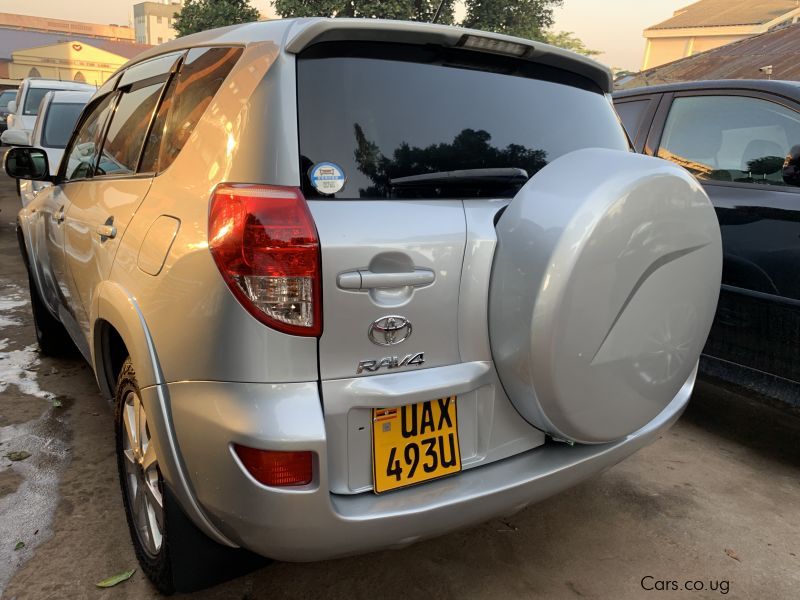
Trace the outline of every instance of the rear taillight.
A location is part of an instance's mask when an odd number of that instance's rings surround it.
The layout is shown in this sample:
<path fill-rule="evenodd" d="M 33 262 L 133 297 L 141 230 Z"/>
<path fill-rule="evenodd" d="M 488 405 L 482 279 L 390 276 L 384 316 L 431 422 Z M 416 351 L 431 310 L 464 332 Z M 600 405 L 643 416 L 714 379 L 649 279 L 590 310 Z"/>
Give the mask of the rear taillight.
<path fill-rule="evenodd" d="M 271 486 L 297 486 L 309 484 L 313 478 L 313 468 L 312 451 L 297 451 L 293 452 L 262 450 L 234 444 L 234 449 L 237 455 L 249 473 L 260 483 Z"/>
<path fill-rule="evenodd" d="M 260 185 L 220 184 L 212 195 L 209 219 L 209 249 L 228 286 L 243 306 L 262 323 L 285 333 L 306 336 L 319 336 L 322 330 L 321 313 L 321 266 L 319 241 L 314 223 L 306 202 L 298 188 Z"/>

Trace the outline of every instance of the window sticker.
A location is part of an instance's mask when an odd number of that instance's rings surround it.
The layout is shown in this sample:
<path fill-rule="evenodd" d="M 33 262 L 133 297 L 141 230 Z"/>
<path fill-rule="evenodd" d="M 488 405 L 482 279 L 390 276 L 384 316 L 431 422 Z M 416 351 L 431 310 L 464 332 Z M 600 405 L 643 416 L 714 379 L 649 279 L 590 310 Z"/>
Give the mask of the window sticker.
<path fill-rule="evenodd" d="M 329 162 L 322 162 L 314 165 L 309 172 L 310 181 L 313 187 L 321 194 L 334 194 L 340 191 L 344 187 L 346 179 L 343 169 L 336 164 Z"/>

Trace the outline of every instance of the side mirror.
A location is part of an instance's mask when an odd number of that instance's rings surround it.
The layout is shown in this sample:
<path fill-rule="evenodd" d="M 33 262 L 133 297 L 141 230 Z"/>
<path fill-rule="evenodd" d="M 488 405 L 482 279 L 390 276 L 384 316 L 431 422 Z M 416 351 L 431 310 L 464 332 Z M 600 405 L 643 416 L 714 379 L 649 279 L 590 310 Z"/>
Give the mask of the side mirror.
<path fill-rule="evenodd" d="M 27 132 L 17 129 L 8 129 L 2 133 L 2 142 L 12 146 L 28 146 L 30 143 Z"/>
<path fill-rule="evenodd" d="M 5 159 L 5 171 L 10 177 L 18 179 L 25 179 L 37 181 L 51 181 L 47 153 L 43 150 L 38 148 L 24 147 L 13 147 L 7 153 Z"/>
<path fill-rule="evenodd" d="M 10 100 L 7 105 L 7 109 L 9 113 L 16 113 L 17 109 L 16 101 L 14 100 Z"/>

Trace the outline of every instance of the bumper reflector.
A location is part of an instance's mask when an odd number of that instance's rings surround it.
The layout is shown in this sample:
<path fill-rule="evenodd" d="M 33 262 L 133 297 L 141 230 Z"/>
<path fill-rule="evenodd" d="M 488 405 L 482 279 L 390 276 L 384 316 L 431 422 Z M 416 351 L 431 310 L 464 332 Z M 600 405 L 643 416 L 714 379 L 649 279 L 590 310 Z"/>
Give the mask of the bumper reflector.
<path fill-rule="evenodd" d="M 234 450 L 250 474 L 262 484 L 276 487 L 299 486 L 308 484 L 313 480 L 312 451 L 288 452 L 257 449 L 234 444 Z"/>

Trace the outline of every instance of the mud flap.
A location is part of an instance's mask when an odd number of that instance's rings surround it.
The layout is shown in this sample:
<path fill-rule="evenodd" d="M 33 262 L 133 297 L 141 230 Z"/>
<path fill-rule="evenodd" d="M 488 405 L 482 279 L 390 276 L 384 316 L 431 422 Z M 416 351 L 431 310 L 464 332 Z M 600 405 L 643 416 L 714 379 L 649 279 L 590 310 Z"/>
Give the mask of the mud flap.
<path fill-rule="evenodd" d="M 231 548 L 217 543 L 209 538 L 197 528 L 185 514 L 177 502 L 169 486 L 165 486 L 164 495 L 166 524 L 168 533 L 169 554 L 175 592 L 191 592 L 210 587 L 241 576 L 267 565 L 273 561 L 240 548 Z"/>

